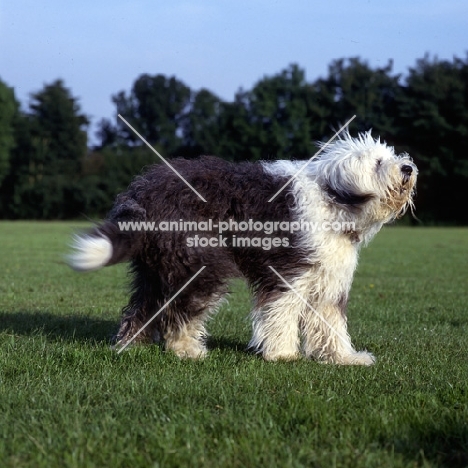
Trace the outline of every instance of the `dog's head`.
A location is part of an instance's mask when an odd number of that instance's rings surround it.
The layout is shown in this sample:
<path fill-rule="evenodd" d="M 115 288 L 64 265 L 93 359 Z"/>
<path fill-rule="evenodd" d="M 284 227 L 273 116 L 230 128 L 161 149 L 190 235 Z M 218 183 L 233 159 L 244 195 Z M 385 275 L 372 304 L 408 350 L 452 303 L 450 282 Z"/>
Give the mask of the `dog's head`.
<path fill-rule="evenodd" d="M 393 148 L 372 137 L 370 131 L 353 138 L 347 133 L 341 138 L 324 148 L 321 156 L 316 162 L 316 175 L 321 186 L 332 204 L 340 205 L 340 208 L 356 211 L 360 210 L 369 221 L 374 221 L 385 223 L 402 216 L 408 208 L 413 208 L 413 199 L 418 169 L 407 154 L 396 155 Z"/>

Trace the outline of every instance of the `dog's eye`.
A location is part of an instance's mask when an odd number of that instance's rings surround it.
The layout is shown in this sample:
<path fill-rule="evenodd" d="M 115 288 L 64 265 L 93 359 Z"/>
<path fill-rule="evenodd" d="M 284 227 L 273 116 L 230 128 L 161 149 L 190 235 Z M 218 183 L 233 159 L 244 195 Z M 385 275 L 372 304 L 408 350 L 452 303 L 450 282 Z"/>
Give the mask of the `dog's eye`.
<path fill-rule="evenodd" d="M 377 160 L 376 163 L 376 169 L 378 169 L 382 164 L 382 160 L 381 158 Z"/>

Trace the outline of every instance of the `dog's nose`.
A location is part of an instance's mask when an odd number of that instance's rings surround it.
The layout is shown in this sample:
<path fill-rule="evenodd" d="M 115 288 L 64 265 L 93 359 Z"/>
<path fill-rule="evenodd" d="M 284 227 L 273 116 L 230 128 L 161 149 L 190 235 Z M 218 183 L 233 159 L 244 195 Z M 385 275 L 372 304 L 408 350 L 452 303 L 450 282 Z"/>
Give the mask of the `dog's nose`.
<path fill-rule="evenodd" d="M 413 167 L 409 165 L 403 165 L 401 168 L 401 172 L 406 175 L 409 176 L 411 175 L 413 171 Z"/>

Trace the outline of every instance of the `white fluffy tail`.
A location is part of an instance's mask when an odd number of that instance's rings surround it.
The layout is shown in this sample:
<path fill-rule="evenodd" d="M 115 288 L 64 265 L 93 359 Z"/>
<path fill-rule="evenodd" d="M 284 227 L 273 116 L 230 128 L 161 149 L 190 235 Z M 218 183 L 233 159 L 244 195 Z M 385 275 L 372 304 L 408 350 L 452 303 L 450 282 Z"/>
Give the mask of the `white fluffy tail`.
<path fill-rule="evenodd" d="M 96 270 L 106 265 L 112 257 L 113 249 L 111 241 L 105 236 L 100 236 L 85 235 L 81 236 L 75 236 L 72 246 L 75 251 L 66 258 L 70 267 L 78 271 L 89 271 Z"/>

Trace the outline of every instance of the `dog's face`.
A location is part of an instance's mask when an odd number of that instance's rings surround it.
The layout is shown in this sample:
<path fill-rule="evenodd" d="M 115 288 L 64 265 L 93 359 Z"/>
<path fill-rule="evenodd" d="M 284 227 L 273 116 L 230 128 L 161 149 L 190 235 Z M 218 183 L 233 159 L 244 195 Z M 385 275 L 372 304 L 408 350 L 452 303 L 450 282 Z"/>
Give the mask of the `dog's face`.
<path fill-rule="evenodd" d="M 385 223 L 403 215 L 409 207 L 413 208 L 413 198 L 417 176 L 417 168 L 407 154 L 396 155 L 392 147 L 389 147 L 378 140 L 374 140 L 368 132 L 354 139 L 347 135 L 325 149 L 322 156 L 316 163 L 321 167 L 318 172 L 322 186 L 332 202 L 354 211 L 359 208 L 366 219 Z"/>

